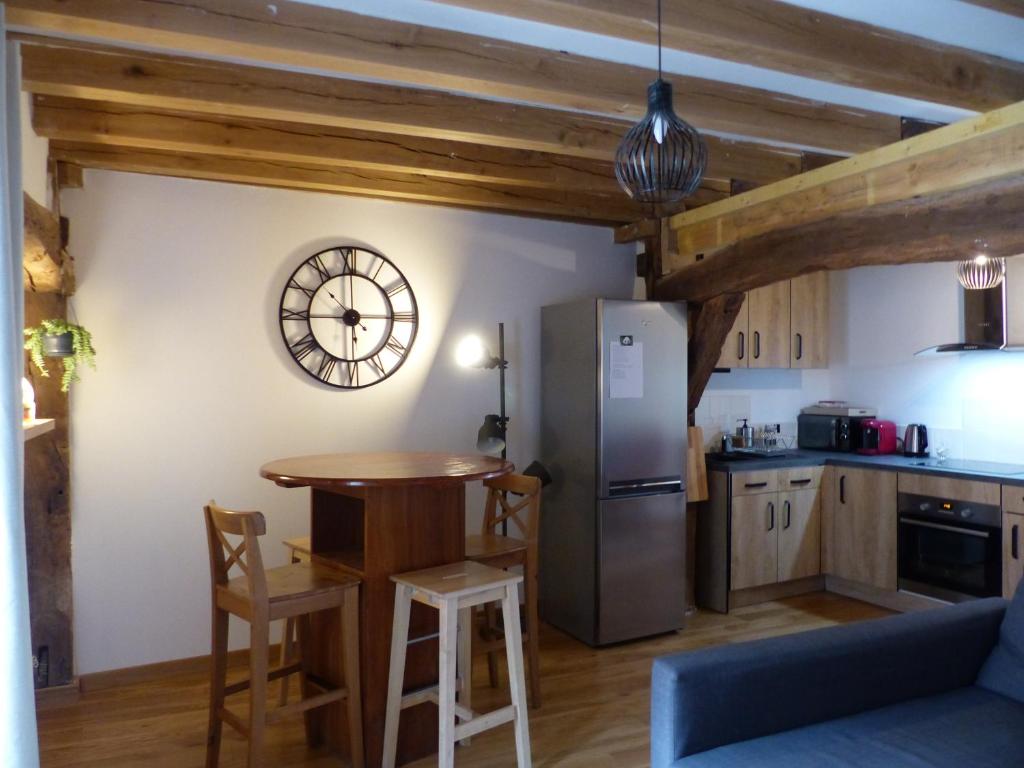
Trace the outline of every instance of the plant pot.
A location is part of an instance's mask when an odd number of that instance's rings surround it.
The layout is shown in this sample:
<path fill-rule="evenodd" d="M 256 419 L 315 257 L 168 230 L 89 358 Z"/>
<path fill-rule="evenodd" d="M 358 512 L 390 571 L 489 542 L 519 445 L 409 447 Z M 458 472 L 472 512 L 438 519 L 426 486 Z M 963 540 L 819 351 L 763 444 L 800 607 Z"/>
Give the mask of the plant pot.
<path fill-rule="evenodd" d="M 71 331 L 66 333 L 54 335 L 44 334 L 42 340 L 43 354 L 48 357 L 69 357 L 74 354 L 73 343 L 73 337 Z"/>

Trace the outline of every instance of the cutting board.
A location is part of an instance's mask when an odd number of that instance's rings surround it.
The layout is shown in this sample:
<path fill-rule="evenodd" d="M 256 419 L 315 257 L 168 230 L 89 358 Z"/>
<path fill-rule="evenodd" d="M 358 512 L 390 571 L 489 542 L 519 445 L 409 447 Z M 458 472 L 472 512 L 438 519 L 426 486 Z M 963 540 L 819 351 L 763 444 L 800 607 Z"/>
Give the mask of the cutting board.
<path fill-rule="evenodd" d="M 690 503 L 708 500 L 708 482 L 704 449 L 704 443 L 703 428 L 699 427 L 688 427 L 687 474 L 687 500 Z"/>

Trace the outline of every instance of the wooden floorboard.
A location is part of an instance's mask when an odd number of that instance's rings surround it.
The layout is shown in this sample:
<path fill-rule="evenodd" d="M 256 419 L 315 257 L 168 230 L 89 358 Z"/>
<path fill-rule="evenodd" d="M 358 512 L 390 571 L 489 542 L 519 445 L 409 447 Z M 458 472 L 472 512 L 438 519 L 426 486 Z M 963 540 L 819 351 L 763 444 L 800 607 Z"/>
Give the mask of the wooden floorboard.
<path fill-rule="evenodd" d="M 595 651 L 546 626 L 541 636 L 543 708 L 529 712 L 534 765 L 570 768 L 630 768 L 648 765 L 649 679 L 652 658 L 663 654 L 777 635 L 888 615 L 886 610 L 837 595 L 818 593 L 742 608 L 729 615 L 698 613 L 683 632 Z M 187 672 L 164 680 L 84 693 L 75 703 L 38 714 L 43 768 L 110 768 L 185 768 L 203 766 L 207 707 L 206 676 Z M 334 768 L 345 763 L 332 756 L 310 752 L 305 745 L 301 718 L 268 728 L 266 765 L 278 768 Z M 460 768 L 498 768 L 516 765 L 511 723 L 473 738 L 471 747 L 457 749 L 456 760 Z M 479 658 L 474 675 L 474 709 L 484 710 L 508 704 L 506 689 L 489 690 L 484 662 Z M 228 768 L 244 765 L 243 741 L 226 727 L 221 765 Z M 437 764 L 428 758 L 412 765 L 420 768 Z"/>

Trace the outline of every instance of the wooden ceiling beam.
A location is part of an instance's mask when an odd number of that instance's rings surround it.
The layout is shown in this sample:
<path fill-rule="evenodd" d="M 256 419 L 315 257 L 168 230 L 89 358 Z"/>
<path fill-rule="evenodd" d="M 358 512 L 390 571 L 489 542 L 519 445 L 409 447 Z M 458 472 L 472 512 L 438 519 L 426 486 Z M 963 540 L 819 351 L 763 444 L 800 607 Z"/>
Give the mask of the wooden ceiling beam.
<path fill-rule="evenodd" d="M 655 78 L 654 70 L 458 32 L 393 21 L 284 0 L 271 4 L 237 0 L 11 0 L 6 4 L 7 26 L 19 32 L 75 38 L 113 45 L 175 51 L 202 58 L 211 53 L 269 67 L 314 69 L 345 77 L 366 78 L 620 117 L 635 121 L 646 112 L 646 85 Z M 724 82 L 671 74 L 681 113 L 701 130 L 783 142 L 842 153 L 859 152 L 898 140 L 898 117 Z"/>
<path fill-rule="evenodd" d="M 499 148 L 477 144 L 349 130 L 316 125 L 229 118 L 83 100 L 36 95 L 33 106 L 32 121 L 36 134 L 54 140 L 276 161 L 285 163 L 314 164 L 391 173 L 413 173 L 455 180 L 619 195 L 623 195 L 610 162 L 517 149 Z"/>
<path fill-rule="evenodd" d="M 959 260 L 972 253 L 976 239 L 983 235 L 993 255 L 1007 257 L 1024 253 L 1024 227 L 1020 227 L 1020 213 L 1024 208 L 1024 172 L 1014 176 L 925 197 L 899 200 L 839 214 L 823 220 L 792 226 L 738 242 L 709 257 L 666 275 L 655 286 L 655 296 L 661 300 L 703 301 L 726 294 L 739 293 L 813 272 L 871 266 Z"/>
<path fill-rule="evenodd" d="M 824 220 L 834 215 L 882 203 L 929 195 L 1024 173 L 1024 101 L 980 116 L 963 121 L 715 203 L 671 217 L 671 225 L 677 234 L 678 252 L 668 270 L 683 266 L 696 254 L 704 254 L 710 260 L 719 249 L 777 229 Z"/>
<path fill-rule="evenodd" d="M 620 194 L 605 196 L 517 186 L 499 186 L 485 182 L 455 181 L 414 174 L 387 173 L 327 166 L 121 147 L 60 141 L 50 141 L 50 157 L 55 160 L 73 163 L 82 167 L 246 184 L 437 204 L 606 225 L 613 225 L 641 217 L 641 208 Z"/>
<path fill-rule="evenodd" d="M 130 106 L 184 111 L 224 117 L 283 121 L 543 152 L 611 162 L 617 145 L 631 124 L 624 120 L 473 98 L 440 92 L 235 65 L 203 62 L 186 59 L 47 44 L 23 44 L 23 89 L 40 94 L 96 100 Z M 800 173 L 801 152 L 772 146 L 706 136 L 709 153 L 708 179 L 742 178 L 758 183 L 767 183 Z"/>
<path fill-rule="evenodd" d="M 663 5 L 662 34 L 665 47 L 830 82 L 977 111 L 988 111 L 1024 99 L 1024 63 L 944 44 L 774 0 L 674 0 Z M 644 43 L 654 43 L 656 21 L 654 3 L 639 4 L 630 0 L 440 0 L 446 3 Z M 977 0 L 983 4 L 1023 15 L 1021 0 Z"/>

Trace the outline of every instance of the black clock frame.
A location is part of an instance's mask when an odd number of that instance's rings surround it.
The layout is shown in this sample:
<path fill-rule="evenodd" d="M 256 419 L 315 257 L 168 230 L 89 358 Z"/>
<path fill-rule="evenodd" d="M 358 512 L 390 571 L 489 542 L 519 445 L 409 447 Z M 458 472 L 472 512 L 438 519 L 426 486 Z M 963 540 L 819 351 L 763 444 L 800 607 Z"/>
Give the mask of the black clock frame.
<path fill-rule="evenodd" d="M 378 251 L 364 246 L 348 245 L 335 245 L 321 250 L 302 260 L 287 278 L 279 300 L 278 322 L 283 342 L 290 356 L 301 370 L 319 383 L 338 389 L 349 390 L 363 389 L 381 383 L 395 374 L 404 364 L 411 353 L 418 331 L 418 304 L 412 287 L 405 275 L 391 260 Z M 395 321 L 395 312 L 389 291 L 374 279 L 385 263 L 397 274 L 409 296 L 412 317 L 410 321 L 412 329 L 403 354 L 398 354 L 398 362 L 391 370 L 373 381 L 365 384 L 348 384 L 327 382 L 316 372 L 306 367 L 296 355 L 285 331 L 285 320 L 296 321 L 295 317 L 285 318 L 285 302 L 289 289 L 298 288 L 304 292 L 308 291 L 295 279 L 299 272 L 323 255 L 337 251 L 363 252 L 383 262 L 372 276 L 359 272 L 359 276 L 370 281 L 382 294 L 389 314 L 387 330 L 381 341 L 370 354 L 354 360 L 336 356 L 320 344 L 312 327 L 311 312 L 307 310 L 305 319 L 308 335 L 317 349 L 335 360 L 354 364 L 358 382 L 358 364 L 371 358 L 387 346 Z M 311 307 L 316 291 L 330 280 L 350 273 L 344 271 L 336 275 L 320 268 L 314 263 L 313 268 L 322 278 L 320 284 L 309 293 L 309 306 Z M 353 263 L 357 263 L 357 258 L 353 257 Z"/>

